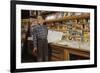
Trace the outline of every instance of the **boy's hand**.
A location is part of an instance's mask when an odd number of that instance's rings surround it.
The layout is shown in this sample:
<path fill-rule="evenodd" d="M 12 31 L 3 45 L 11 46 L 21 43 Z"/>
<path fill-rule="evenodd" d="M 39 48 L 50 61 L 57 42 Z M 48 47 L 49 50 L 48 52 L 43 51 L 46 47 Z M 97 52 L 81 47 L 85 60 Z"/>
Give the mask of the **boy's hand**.
<path fill-rule="evenodd" d="M 37 53 L 37 48 L 33 48 L 33 55 L 36 55 Z"/>

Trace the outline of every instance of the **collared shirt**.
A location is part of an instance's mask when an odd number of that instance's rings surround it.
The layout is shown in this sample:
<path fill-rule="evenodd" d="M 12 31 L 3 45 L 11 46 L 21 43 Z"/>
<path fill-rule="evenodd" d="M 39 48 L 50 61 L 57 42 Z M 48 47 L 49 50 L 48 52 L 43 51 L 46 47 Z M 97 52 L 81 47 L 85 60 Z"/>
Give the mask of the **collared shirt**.
<path fill-rule="evenodd" d="M 48 31 L 47 27 L 44 25 L 36 25 L 34 26 L 33 26 L 31 30 L 32 30 L 33 42 L 34 48 L 37 48 L 37 40 L 40 39 L 47 39 Z"/>

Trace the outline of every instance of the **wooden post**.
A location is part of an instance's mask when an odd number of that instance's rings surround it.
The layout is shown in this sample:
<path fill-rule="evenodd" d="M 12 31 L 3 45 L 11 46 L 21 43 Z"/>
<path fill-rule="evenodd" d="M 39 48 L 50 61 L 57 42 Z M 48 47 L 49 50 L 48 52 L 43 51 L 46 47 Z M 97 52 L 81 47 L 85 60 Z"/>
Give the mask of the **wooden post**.
<path fill-rule="evenodd" d="M 64 49 L 64 60 L 69 60 L 70 59 L 69 52 L 68 50 Z"/>

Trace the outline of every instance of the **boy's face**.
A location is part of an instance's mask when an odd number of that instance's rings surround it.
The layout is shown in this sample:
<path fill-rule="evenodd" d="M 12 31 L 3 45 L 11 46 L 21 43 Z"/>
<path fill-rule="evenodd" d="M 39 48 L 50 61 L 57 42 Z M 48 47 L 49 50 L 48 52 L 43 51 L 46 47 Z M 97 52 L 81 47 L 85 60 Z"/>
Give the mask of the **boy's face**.
<path fill-rule="evenodd" d="M 42 17 L 40 16 L 38 16 L 38 22 L 39 24 L 43 24 L 44 21 Z"/>

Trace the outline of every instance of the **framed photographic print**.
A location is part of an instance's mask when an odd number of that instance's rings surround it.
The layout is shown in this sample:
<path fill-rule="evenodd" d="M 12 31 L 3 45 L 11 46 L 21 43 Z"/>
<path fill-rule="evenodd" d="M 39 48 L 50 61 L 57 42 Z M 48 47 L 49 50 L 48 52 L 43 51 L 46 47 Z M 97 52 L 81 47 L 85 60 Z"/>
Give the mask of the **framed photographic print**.
<path fill-rule="evenodd" d="M 32 71 L 54 70 L 63 69 L 70 69 L 83 68 L 96 67 L 97 65 L 97 7 L 93 5 L 83 5 L 71 4 L 51 3 L 43 2 L 23 1 L 11 1 L 11 47 L 11 72 L 15 72 Z"/>

